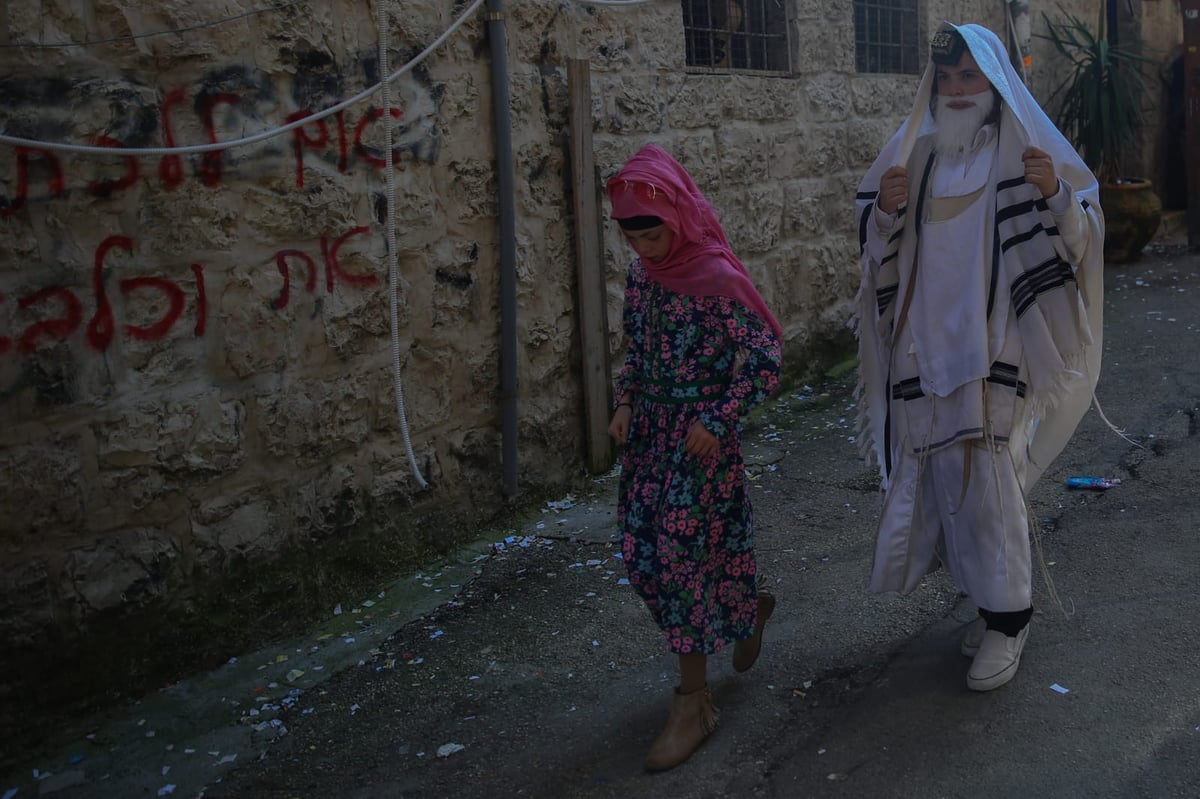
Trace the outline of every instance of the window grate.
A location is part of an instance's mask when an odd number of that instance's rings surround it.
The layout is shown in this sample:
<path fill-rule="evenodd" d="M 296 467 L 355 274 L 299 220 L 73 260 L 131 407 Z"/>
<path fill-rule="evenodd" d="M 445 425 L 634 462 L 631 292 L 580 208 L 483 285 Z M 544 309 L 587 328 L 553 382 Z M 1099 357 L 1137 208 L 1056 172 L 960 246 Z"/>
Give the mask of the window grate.
<path fill-rule="evenodd" d="M 786 9 L 782 0 L 682 0 L 687 66 L 719 69 L 785 72 L 790 69 L 787 30 Z"/>
<path fill-rule="evenodd" d="M 856 48 L 856 68 L 858 72 L 917 74 L 922 66 L 917 0 L 854 0 Z"/>

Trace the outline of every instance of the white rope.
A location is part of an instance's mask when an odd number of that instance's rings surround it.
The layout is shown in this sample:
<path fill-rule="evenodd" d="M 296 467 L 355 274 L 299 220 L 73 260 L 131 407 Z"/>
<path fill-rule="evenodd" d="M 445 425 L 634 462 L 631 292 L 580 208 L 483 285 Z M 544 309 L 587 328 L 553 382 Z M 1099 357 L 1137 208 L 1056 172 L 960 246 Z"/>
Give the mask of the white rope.
<path fill-rule="evenodd" d="M 42 141 L 0 134 L 0 143 L 39 149 L 111 156 L 115 154 L 123 156 L 134 155 L 144 156 L 178 154 L 203 153 L 243 146 L 266 140 L 330 116 L 369 97 L 378 90 L 411 70 L 425 59 L 470 18 L 485 0 L 475 0 L 458 19 L 434 41 L 404 66 L 378 83 L 339 103 L 314 114 L 251 136 L 208 144 L 166 147 L 147 147 L 121 148 Z M 380 75 L 388 75 L 381 65 Z"/>
<path fill-rule="evenodd" d="M 386 225 L 388 270 L 389 274 L 389 299 L 392 371 L 396 408 L 405 450 L 413 476 L 422 489 L 428 485 L 420 472 L 413 449 L 405 409 L 401 378 L 401 355 L 399 335 L 399 314 L 398 309 L 399 273 L 397 252 L 396 211 L 396 185 L 393 160 L 393 121 L 391 113 L 390 81 L 383 81 L 381 87 L 381 101 L 383 109 L 384 153 L 386 184 Z M 378 33 L 379 69 L 381 75 L 386 75 L 388 68 L 388 28 L 384 0 L 376 0 Z"/>

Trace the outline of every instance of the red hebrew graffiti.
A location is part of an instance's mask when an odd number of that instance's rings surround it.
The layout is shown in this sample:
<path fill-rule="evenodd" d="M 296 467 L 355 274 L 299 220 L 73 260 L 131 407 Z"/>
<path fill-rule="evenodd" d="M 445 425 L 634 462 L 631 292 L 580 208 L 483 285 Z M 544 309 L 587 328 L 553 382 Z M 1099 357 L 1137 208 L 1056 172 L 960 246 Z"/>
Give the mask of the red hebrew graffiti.
<path fill-rule="evenodd" d="M 11 338 L 0 335 L 0 355 L 7 353 L 11 349 L 12 343 Z M 0 303 L 4 302 L 6 298 L 2 291 L 0 294 Z"/>
<path fill-rule="evenodd" d="M 378 278 L 373 274 L 360 275 L 345 271 L 338 262 L 338 255 L 342 246 L 352 237 L 370 232 L 370 228 L 366 226 L 359 226 L 342 235 L 331 243 L 326 235 L 320 238 L 321 255 L 324 266 L 326 291 L 332 294 L 339 279 L 352 286 L 370 287 L 378 284 Z M 287 307 L 290 301 L 291 279 L 291 270 L 289 264 L 297 260 L 307 268 L 305 288 L 311 295 L 316 289 L 317 266 L 314 258 L 301 250 L 293 249 L 285 249 L 277 252 L 275 256 L 276 266 L 283 279 L 283 285 L 278 296 L 269 303 L 274 310 L 281 310 Z"/>
<path fill-rule="evenodd" d="M 338 140 L 338 171 L 345 174 L 348 170 L 348 149 L 346 131 L 345 116 L 343 111 L 338 111 L 334 116 L 337 124 Z"/>
<path fill-rule="evenodd" d="M 298 257 L 307 267 L 306 289 L 310 294 L 315 290 L 317 269 L 314 259 L 303 251 L 291 249 L 277 251 L 275 258 L 276 264 L 284 282 L 280 293 L 270 304 L 273 309 L 280 310 L 287 307 L 290 299 L 290 287 L 291 283 L 288 259 Z"/>
<path fill-rule="evenodd" d="M 292 141 L 296 170 L 296 188 L 304 188 L 304 172 L 303 165 L 304 149 L 311 149 L 319 151 L 328 145 L 328 128 L 323 120 L 318 120 L 312 125 L 320 136 L 314 138 L 307 132 L 308 125 L 292 129 Z M 313 115 L 309 110 L 302 110 L 289 115 L 286 119 L 287 124 Z"/>
<path fill-rule="evenodd" d="M 293 145 L 296 168 L 296 184 L 298 188 L 304 188 L 304 154 L 306 150 L 321 152 L 329 145 L 329 130 L 324 119 L 319 119 L 308 125 L 292 129 Z M 333 117 L 337 126 L 338 172 L 345 173 L 348 167 L 348 147 L 344 113 L 338 110 Z M 287 117 L 287 124 L 313 115 L 311 109 L 295 112 Z M 315 136 L 309 133 L 309 128 L 315 128 Z"/>
<path fill-rule="evenodd" d="M 221 104 L 236 106 L 242 100 L 238 95 L 221 93 L 203 98 L 200 109 L 203 123 L 211 143 L 218 143 L 214 116 L 214 108 Z M 200 172 L 205 185 L 211 187 L 220 184 L 223 167 L 223 150 L 208 151 L 203 154 Z"/>
<path fill-rule="evenodd" d="M 166 95 L 163 101 L 161 113 L 163 135 L 166 146 L 171 147 L 177 146 L 171 122 L 171 113 L 174 107 L 183 102 L 186 96 L 183 89 L 175 89 Z M 162 157 L 159 164 L 159 177 L 167 189 L 174 189 L 182 182 L 183 176 L 182 160 L 178 154 L 170 154 Z"/>
<path fill-rule="evenodd" d="M 96 247 L 91 274 L 91 295 L 96 307 L 85 326 L 83 304 L 77 291 L 61 286 L 46 287 L 18 299 L 19 310 L 39 310 L 40 319 L 31 324 L 15 339 L 0 334 L 0 356 L 15 349 L 18 354 L 29 355 L 45 342 L 66 341 L 82 327 L 88 347 L 97 352 L 107 351 L 119 330 L 131 340 L 156 341 L 167 337 L 185 315 L 189 293 L 178 282 L 162 276 L 137 275 L 120 279 L 115 283 L 123 296 L 155 292 L 165 300 L 165 307 L 157 319 L 142 325 L 124 321 L 119 325 L 106 285 L 106 271 L 112 272 L 111 258 L 115 250 L 134 254 L 134 239 L 123 235 L 110 235 Z M 369 226 L 358 226 L 335 238 L 320 236 L 319 245 L 327 293 L 334 293 L 339 282 L 358 287 L 372 287 L 380 282 L 373 273 L 359 274 L 347 271 L 339 262 L 340 251 L 351 238 L 371 232 Z M 268 303 L 273 310 L 281 310 L 289 306 L 293 265 L 305 268 L 304 289 L 310 294 L 317 292 L 319 267 L 316 256 L 302 250 L 289 248 L 277 251 L 273 258 L 283 280 L 281 292 Z M 192 331 L 195 337 L 205 336 L 208 310 L 204 266 L 194 262 L 190 267 L 195 280 L 195 319 Z M 0 291 L 0 303 L 7 301 L 7 296 Z"/>
<path fill-rule="evenodd" d="M 113 312 L 104 287 L 103 267 L 105 258 L 111 250 L 118 247 L 132 253 L 133 243 L 130 237 L 113 234 L 100 243 L 95 253 L 93 271 L 93 292 L 97 306 L 96 310 L 87 327 L 87 339 L 90 346 L 97 351 L 105 351 L 111 342 L 114 332 Z"/>
<path fill-rule="evenodd" d="M 60 287 L 49 287 L 22 298 L 18 302 L 19 308 L 26 309 L 50 299 L 57 299 L 65 306 L 64 315 L 58 318 L 43 320 L 30 325 L 19 338 L 17 348 L 21 354 L 30 354 L 36 349 L 39 339 L 46 338 L 56 341 L 65 340 L 78 328 L 82 320 L 83 310 L 79 299 L 67 289 Z"/>
<path fill-rule="evenodd" d="M 157 289 L 167 297 L 169 305 L 168 309 L 161 319 L 151 325 L 141 326 L 127 324 L 123 327 L 130 337 L 139 340 L 157 340 L 164 337 L 183 313 L 185 306 L 185 296 L 183 291 L 176 283 L 160 277 L 143 276 L 124 279 L 120 282 L 121 291 L 127 294 L 144 287 Z"/>
<path fill-rule="evenodd" d="M 50 196 L 60 196 L 64 190 L 64 178 L 60 162 L 56 154 L 50 150 L 20 146 L 16 146 L 17 164 L 17 194 L 7 208 L 0 209 L 0 217 L 10 216 L 18 212 L 24 205 L 29 195 L 29 161 L 33 158 L 40 158 L 50 169 L 49 190 Z"/>
<path fill-rule="evenodd" d="M 354 111 L 321 109 L 322 104 L 335 98 L 351 79 L 323 58 L 302 60 L 299 73 L 269 73 L 250 66 L 213 66 L 196 86 L 152 88 L 125 77 L 101 78 L 69 96 L 76 125 L 95 120 L 94 145 L 114 151 L 110 158 L 101 153 L 98 167 L 81 157 L 38 144 L 0 148 L 5 177 L 0 190 L 0 219 L 28 210 L 31 201 L 47 201 L 72 191 L 107 200 L 137 187 L 146 176 L 156 180 L 169 192 L 191 177 L 212 188 L 231 178 L 253 179 L 273 169 L 295 168 L 295 187 L 303 189 L 314 166 L 325 177 L 352 174 L 356 169 L 370 173 L 411 160 L 436 163 L 440 146 L 438 115 L 441 93 L 428 76 L 414 76 L 400 87 L 387 108 L 374 108 L 367 104 Z M 9 116 L 36 124 L 44 113 L 35 100 L 45 87 L 35 81 L 26 90 L 19 76 L 5 97 Z M 58 123 L 25 131 L 34 140 L 58 140 L 65 134 Z M 385 121 L 395 129 L 390 154 L 384 151 L 380 124 Z M 138 152 L 158 144 L 175 150 L 156 159 Z M 299 105 L 282 123 L 268 118 L 272 113 Z M 363 79 L 371 79 L 372 55 L 362 57 Z M 198 139 L 218 148 L 201 152 L 191 149 Z M 63 173 L 81 164 L 87 171 L 83 177 Z M 276 124 L 297 125 L 282 134 Z M 157 104 L 145 99 L 157 91 Z"/>
<path fill-rule="evenodd" d="M 90 182 L 87 187 L 88 192 L 94 196 L 107 197 L 116 192 L 132 186 L 136 181 L 139 175 L 139 163 L 136 157 L 126 155 L 124 159 L 126 166 L 126 173 L 121 178 Z M 123 142 L 101 134 L 96 140 L 97 145 L 116 148 L 126 147 Z"/>
<path fill-rule="evenodd" d="M 206 289 L 204 279 L 203 267 L 200 263 L 192 264 L 191 268 L 196 279 L 197 284 L 196 315 L 196 322 L 194 328 L 194 336 L 201 337 L 204 335 L 206 327 L 207 305 Z"/>
<path fill-rule="evenodd" d="M 335 285 L 335 275 L 351 285 L 356 286 L 369 287 L 378 284 L 378 279 L 374 274 L 356 275 L 343 271 L 338 263 L 338 252 L 344 243 L 351 237 L 369 232 L 370 228 L 366 226 L 359 226 L 339 237 L 330 248 L 326 236 L 321 236 L 321 247 L 323 259 L 326 267 L 326 288 L 329 293 L 333 293 Z"/>
<path fill-rule="evenodd" d="M 384 109 L 372 109 L 368 114 L 361 118 L 356 126 L 354 140 L 355 152 L 371 165 L 380 168 L 386 166 L 385 158 L 375 156 L 370 153 L 362 142 L 363 133 L 367 125 L 383 117 Z M 399 108 L 391 107 L 390 114 L 393 119 L 399 120 L 403 118 L 403 114 Z M 399 164 L 400 154 L 393 148 L 392 157 L 392 164 Z"/>

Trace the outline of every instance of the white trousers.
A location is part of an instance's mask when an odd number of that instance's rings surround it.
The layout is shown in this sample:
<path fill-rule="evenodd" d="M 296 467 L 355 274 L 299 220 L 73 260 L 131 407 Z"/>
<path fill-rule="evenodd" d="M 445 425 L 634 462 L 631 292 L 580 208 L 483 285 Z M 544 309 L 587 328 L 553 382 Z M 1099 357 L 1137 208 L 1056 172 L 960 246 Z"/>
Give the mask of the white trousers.
<path fill-rule="evenodd" d="M 1027 509 L 1008 446 L 986 447 L 979 441 L 962 442 L 919 458 L 897 446 L 898 461 L 890 476 L 882 510 L 870 585 L 871 591 L 909 593 L 919 586 L 921 579 L 944 562 L 959 588 L 978 606 L 996 612 L 1020 611 L 1032 606 L 1031 577 L 1031 554 Z"/>

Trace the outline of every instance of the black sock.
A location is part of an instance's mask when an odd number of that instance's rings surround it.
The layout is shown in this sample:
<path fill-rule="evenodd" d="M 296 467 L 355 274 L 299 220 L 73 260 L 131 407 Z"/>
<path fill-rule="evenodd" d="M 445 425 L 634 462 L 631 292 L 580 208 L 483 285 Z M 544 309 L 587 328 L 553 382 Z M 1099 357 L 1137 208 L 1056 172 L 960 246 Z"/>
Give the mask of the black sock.
<path fill-rule="evenodd" d="M 1027 626 L 1032 616 L 1033 607 L 1021 611 L 1005 612 L 996 612 L 979 607 L 979 614 L 985 621 L 987 630 L 997 630 L 1009 637 L 1015 637 Z"/>

